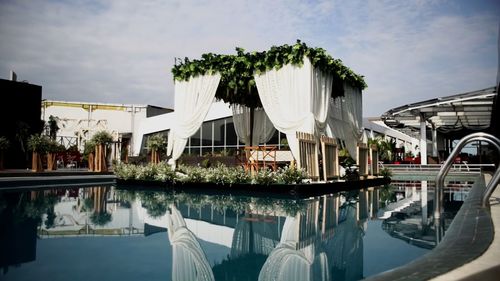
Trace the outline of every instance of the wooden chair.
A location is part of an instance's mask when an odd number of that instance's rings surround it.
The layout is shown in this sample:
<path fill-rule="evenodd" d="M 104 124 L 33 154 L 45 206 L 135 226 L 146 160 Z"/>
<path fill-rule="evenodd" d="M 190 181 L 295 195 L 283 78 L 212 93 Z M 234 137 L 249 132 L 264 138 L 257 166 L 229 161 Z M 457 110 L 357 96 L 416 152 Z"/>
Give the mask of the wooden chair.
<path fill-rule="evenodd" d="M 259 163 L 259 167 L 269 167 L 274 171 L 278 170 L 277 169 L 276 156 L 277 147 L 275 146 L 260 146 L 261 156 L 258 156 Z"/>
<path fill-rule="evenodd" d="M 339 172 L 338 148 L 336 139 L 327 137 L 323 135 L 320 139 L 321 143 L 322 160 L 323 174 L 323 180 L 327 181 L 329 180 L 338 178 L 340 173 Z"/>
<path fill-rule="evenodd" d="M 299 144 L 299 156 L 297 160 L 297 164 L 298 168 L 303 168 L 306 172 L 309 177 L 314 181 L 319 180 L 319 164 L 317 150 L 317 141 L 314 135 L 302 132 L 296 132 L 297 139 Z"/>

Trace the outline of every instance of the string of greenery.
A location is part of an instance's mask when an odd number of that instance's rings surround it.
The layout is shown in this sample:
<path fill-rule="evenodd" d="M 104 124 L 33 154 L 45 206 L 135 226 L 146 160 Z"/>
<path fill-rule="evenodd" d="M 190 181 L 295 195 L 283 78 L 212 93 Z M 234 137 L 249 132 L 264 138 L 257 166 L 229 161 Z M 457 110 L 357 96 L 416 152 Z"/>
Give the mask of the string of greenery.
<path fill-rule="evenodd" d="M 288 64 L 302 66 L 304 57 L 309 58 L 312 65 L 324 72 L 333 74 L 333 82 L 332 97 L 344 96 L 344 83 L 361 90 L 365 89 L 367 86 L 362 75 L 355 74 L 351 69 L 344 65 L 340 59 L 334 59 L 323 48 L 311 48 L 298 39 L 295 45 L 272 46 L 268 51 L 250 53 L 241 48 L 236 48 L 237 55 L 224 55 L 209 53 L 201 55 L 201 59 L 190 60 L 187 56 L 183 62 L 175 65 L 172 69 L 174 80 L 181 81 L 186 81 L 193 77 L 200 75 L 220 73 L 221 77 L 215 98 L 233 104 L 240 104 L 253 108 L 262 107 L 254 79 L 254 74 L 259 74 L 272 69 L 279 69 Z"/>

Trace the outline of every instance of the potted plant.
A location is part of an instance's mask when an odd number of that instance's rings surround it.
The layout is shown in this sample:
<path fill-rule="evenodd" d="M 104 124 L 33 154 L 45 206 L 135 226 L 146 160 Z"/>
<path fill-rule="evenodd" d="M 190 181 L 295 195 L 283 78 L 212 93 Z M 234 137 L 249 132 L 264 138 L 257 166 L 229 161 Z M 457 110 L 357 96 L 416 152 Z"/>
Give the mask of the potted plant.
<path fill-rule="evenodd" d="M 106 153 L 106 146 L 113 141 L 113 138 L 109 132 L 105 131 L 101 131 L 99 132 L 98 132 L 93 136 L 91 140 L 93 144 L 95 144 L 94 170 L 97 172 L 107 172 Z"/>
<path fill-rule="evenodd" d="M 94 167 L 95 161 L 95 144 L 90 140 L 86 142 L 84 148 L 84 159 L 86 159 L 88 163 L 88 170 L 91 171 L 95 171 L 95 165 Z"/>
<path fill-rule="evenodd" d="M 161 160 L 160 153 L 164 151 L 166 147 L 167 143 L 165 139 L 162 135 L 158 134 L 156 134 L 148 138 L 147 144 L 147 148 L 151 155 L 150 162 L 154 164 L 158 164 Z"/>
<path fill-rule="evenodd" d="M 7 138 L 2 136 L 1 138 L 0 136 L 0 170 L 3 170 L 4 168 L 4 151 L 5 151 L 10 148 L 10 143 L 8 139 Z"/>
<path fill-rule="evenodd" d="M 28 140 L 28 147 L 32 152 L 32 171 L 35 172 L 41 172 L 45 169 L 43 169 L 42 160 L 42 156 L 46 153 L 48 145 L 48 141 L 47 137 L 38 135 L 32 135 Z"/>
<path fill-rule="evenodd" d="M 52 171 L 57 169 L 56 157 L 58 153 L 64 151 L 64 146 L 60 144 L 56 141 L 52 139 L 50 139 L 47 144 L 47 170 Z"/>

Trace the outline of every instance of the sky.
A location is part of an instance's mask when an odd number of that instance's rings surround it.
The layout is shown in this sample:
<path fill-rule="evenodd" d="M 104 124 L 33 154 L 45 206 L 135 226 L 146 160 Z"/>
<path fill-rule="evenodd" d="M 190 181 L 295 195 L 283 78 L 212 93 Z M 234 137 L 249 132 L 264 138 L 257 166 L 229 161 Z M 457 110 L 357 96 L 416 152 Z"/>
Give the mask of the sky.
<path fill-rule="evenodd" d="M 293 44 L 298 38 L 312 47 L 322 47 L 358 74 L 364 75 L 368 86 L 363 95 L 363 111 L 365 117 L 376 117 L 395 107 L 428 99 L 492 87 L 496 82 L 498 63 L 498 39 L 500 12 L 500 0 L 452 1 L 440 0 L 390 1 L 343 1 L 339 0 L 321 1 L 267 1 L 259 0 L 245 1 L 227 0 L 198 1 L 68 0 L 24 1 L 0 0 L 0 78 L 8 79 L 10 70 L 17 72 L 18 80 L 43 86 L 43 99 L 93 102 L 146 104 L 174 108 L 172 69 L 176 57 L 198 58 L 208 52 L 230 54 L 235 53 L 235 47 L 241 47 L 248 51 L 264 51 L 274 45 Z"/>

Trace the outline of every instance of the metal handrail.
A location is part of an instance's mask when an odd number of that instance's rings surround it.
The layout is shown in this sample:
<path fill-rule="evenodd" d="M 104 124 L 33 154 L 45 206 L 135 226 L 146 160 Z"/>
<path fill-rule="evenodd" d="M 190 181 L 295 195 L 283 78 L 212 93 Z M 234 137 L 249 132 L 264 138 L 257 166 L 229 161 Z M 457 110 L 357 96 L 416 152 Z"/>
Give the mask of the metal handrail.
<path fill-rule="evenodd" d="M 436 177 L 435 203 L 435 207 L 434 216 L 435 220 L 440 219 L 442 211 L 442 204 L 443 200 L 444 178 L 448 173 L 453 163 L 455 158 L 465 145 L 473 141 L 484 141 L 489 143 L 495 146 L 500 154 L 500 139 L 490 134 L 479 132 L 468 135 L 460 140 L 445 162 L 442 166 Z M 482 202 L 482 206 L 486 207 L 489 202 L 489 198 L 498 184 L 500 180 L 500 168 L 497 167 L 497 169 L 494 175 L 491 180 L 488 184 L 486 190 L 483 195 Z"/>

